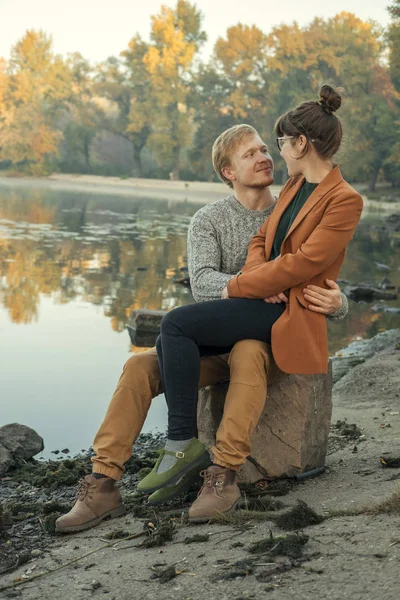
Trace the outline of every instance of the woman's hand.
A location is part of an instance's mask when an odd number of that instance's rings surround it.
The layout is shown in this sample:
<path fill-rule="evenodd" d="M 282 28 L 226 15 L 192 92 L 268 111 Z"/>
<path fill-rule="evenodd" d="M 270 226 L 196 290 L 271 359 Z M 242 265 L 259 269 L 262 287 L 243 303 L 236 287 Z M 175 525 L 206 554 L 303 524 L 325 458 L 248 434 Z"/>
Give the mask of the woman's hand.
<path fill-rule="evenodd" d="M 312 285 L 310 285 L 303 289 L 303 295 L 306 301 L 310 303 L 307 309 L 327 315 L 332 315 L 340 309 L 342 305 L 342 299 L 340 287 L 335 281 L 326 279 L 325 281 L 330 289 L 327 289 Z"/>
<path fill-rule="evenodd" d="M 286 303 L 289 301 L 288 300 L 287 296 L 283 293 L 278 293 L 280 294 L 276 295 L 263 299 L 267 303 L 274 303 L 272 304 L 278 303 L 282 303 L 282 302 Z"/>
<path fill-rule="evenodd" d="M 226 286 L 222 291 L 221 296 L 222 299 L 227 299 L 229 298 L 228 289 Z"/>

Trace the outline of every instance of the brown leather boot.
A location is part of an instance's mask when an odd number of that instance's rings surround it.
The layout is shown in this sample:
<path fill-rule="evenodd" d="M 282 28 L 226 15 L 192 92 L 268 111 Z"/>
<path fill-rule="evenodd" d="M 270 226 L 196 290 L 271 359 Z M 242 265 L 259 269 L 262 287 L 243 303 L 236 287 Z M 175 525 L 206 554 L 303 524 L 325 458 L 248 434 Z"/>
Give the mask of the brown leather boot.
<path fill-rule="evenodd" d="M 221 514 L 226 514 L 233 511 L 238 507 L 241 497 L 240 491 L 235 481 L 236 474 L 235 471 L 215 465 L 213 465 L 206 470 L 200 473 L 204 479 L 204 483 L 196 500 L 189 509 L 189 522 L 196 523 L 203 523 L 208 521 L 214 516 Z"/>
<path fill-rule="evenodd" d="M 56 532 L 61 533 L 66 533 L 84 530 L 93 527 L 107 517 L 117 517 L 123 515 L 126 509 L 122 502 L 121 495 L 115 484 L 114 480 L 108 477 L 96 479 L 93 475 L 88 475 L 79 481 L 76 497 L 76 502 L 72 509 L 66 514 L 58 518 L 55 525 Z"/>

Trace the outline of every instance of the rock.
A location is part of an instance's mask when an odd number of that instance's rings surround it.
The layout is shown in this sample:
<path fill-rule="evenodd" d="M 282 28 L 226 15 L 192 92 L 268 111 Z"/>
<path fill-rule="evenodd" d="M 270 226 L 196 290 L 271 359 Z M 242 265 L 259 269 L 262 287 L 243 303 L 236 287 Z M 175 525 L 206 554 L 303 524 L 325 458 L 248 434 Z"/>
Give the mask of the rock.
<path fill-rule="evenodd" d="M 399 389 L 400 385 L 400 381 L 399 358 L 397 353 L 386 349 L 369 358 L 363 363 L 358 365 L 338 381 L 334 386 L 335 408 L 346 408 L 366 410 L 370 408 L 380 409 L 384 418 L 386 415 L 388 398 L 394 400 Z M 383 422 L 380 427 L 384 428 L 391 424 Z"/>
<path fill-rule="evenodd" d="M 190 287 L 191 285 L 189 276 L 185 276 L 177 279 L 172 280 L 175 284 L 179 284 L 183 285 L 187 287 Z"/>
<path fill-rule="evenodd" d="M 6 474 L 9 469 L 10 468 L 15 465 L 12 455 L 7 448 L 5 448 L 0 442 L 0 477 L 1 477 Z"/>
<path fill-rule="evenodd" d="M 357 284 L 350 284 L 343 281 L 338 281 L 342 288 L 342 292 L 346 294 L 347 297 L 357 302 L 363 301 L 366 302 L 370 302 L 381 299 L 386 300 L 395 300 L 398 296 L 397 292 L 377 285 L 365 283 Z"/>
<path fill-rule="evenodd" d="M 377 353 L 386 350 L 392 351 L 400 341 L 400 329 L 392 329 L 378 334 L 372 338 L 353 342 L 345 348 L 337 352 L 331 359 L 333 367 L 333 381 L 334 385 L 352 369 L 358 365 L 363 363 Z"/>
<path fill-rule="evenodd" d="M 31 552 L 31 556 L 34 558 L 41 556 L 43 553 L 43 551 L 39 549 L 33 549 Z"/>
<path fill-rule="evenodd" d="M 330 367 L 328 375 L 289 375 L 280 373 L 268 387 L 267 399 L 264 410 L 251 442 L 251 456 L 239 471 L 239 481 L 254 482 L 266 475 L 273 477 L 293 476 L 300 473 L 324 466 L 331 420 L 332 406 L 332 376 Z M 209 448 L 215 444 L 215 436 L 222 414 L 228 383 L 223 383 L 205 388 L 199 391 L 198 413 L 198 423 L 199 437 Z"/>
<path fill-rule="evenodd" d="M 139 309 L 131 312 L 127 325 L 126 325 L 132 344 L 139 347 L 150 347 L 154 346 L 157 336 L 159 335 L 162 318 L 166 313 L 166 311 L 159 311 L 143 309 Z"/>
<path fill-rule="evenodd" d="M 382 263 L 375 261 L 374 262 L 375 266 L 380 270 L 390 271 L 391 269 L 391 267 L 383 263 Z"/>
<path fill-rule="evenodd" d="M 22 459 L 26 460 L 31 458 L 40 452 L 44 449 L 44 443 L 42 438 L 31 428 L 17 423 L 13 423 L 0 427 L 0 442 L 11 454 L 14 460 Z"/>
<path fill-rule="evenodd" d="M 391 307 L 381 304 L 382 305 L 379 304 L 372 306 L 371 310 L 375 312 L 380 312 L 392 314 L 400 314 L 400 307 Z"/>

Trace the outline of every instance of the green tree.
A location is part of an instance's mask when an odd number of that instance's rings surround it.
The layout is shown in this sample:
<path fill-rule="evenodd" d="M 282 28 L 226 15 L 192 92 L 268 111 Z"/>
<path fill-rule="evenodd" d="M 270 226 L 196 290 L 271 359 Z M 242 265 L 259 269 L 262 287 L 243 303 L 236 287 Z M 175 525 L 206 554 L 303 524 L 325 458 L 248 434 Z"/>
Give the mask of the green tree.
<path fill-rule="evenodd" d="M 392 0 L 392 4 L 387 8 L 391 16 L 391 22 L 389 26 L 387 34 L 389 50 L 389 66 L 392 80 L 397 90 L 400 92 L 400 0 Z"/>
<path fill-rule="evenodd" d="M 227 30 L 226 37 L 218 39 L 215 45 L 213 55 L 209 64 L 201 67 L 193 81 L 193 92 L 190 102 L 195 111 L 194 121 L 196 129 L 190 156 L 192 167 L 198 176 L 208 179 L 215 178 L 211 163 L 211 148 L 216 137 L 225 129 L 235 124 L 246 122 L 258 128 L 263 136 L 269 136 L 272 123 L 268 122 L 269 104 L 266 94 L 268 77 L 266 49 L 266 36 L 255 26 L 251 27 L 239 24 Z"/>
<path fill-rule="evenodd" d="M 119 58 L 111 57 L 99 66 L 96 78 L 97 84 L 96 89 L 98 93 L 108 100 L 109 104 L 105 111 L 104 125 L 107 130 L 128 140 L 132 147 L 132 154 L 133 170 L 136 177 L 143 177 L 142 158 L 142 152 L 146 145 L 151 132 L 152 117 L 156 109 L 151 91 L 150 77 L 143 60 L 148 50 L 148 44 L 143 41 L 139 35 L 135 35 L 130 41 L 127 49 L 122 52 Z"/>
<path fill-rule="evenodd" d="M 89 62 L 78 53 L 69 55 L 68 62 L 72 80 L 72 89 L 70 99 L 67 105 L 68 111 L 66 117 L 67 123 L 63 130 L 64 139 L 62 144 L 63 164 L 72 165 L 74 169 L 80 170 L 80 161 L 83 160 L 83 168 L 88 173 L 92 172 L 91 155 L 91 147 L 94 139 L 102 128 L 104 119 L 103 100 L 95 95 L 93 72 Z"/>
<path fill-rule="evenodd" d="M 197 179 L 212 180 L 216 178 L 212 165 L 211 156 L 212 146 L 217 136 L 223 131 L 237 122 L 232 114 L 233 107 L 230 102 L 233 87 L 231 83 L 213 64 L 201 66 L 193 81 L 193 86 L 188 101 L 194 112 L 194 123 L 195 131 L 191 148 L 189 152 L 189 161 L 191 169 Z"/>

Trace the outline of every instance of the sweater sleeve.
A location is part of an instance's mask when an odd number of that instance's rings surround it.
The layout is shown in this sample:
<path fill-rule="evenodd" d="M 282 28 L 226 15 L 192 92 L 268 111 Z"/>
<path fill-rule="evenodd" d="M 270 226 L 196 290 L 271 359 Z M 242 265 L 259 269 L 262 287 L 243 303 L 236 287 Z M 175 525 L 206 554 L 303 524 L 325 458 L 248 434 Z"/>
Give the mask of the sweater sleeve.
<path fill-rule="evenodd" d="M 348 314 L 349 310 L 349 305 L 347 297 L 343 292 L 341 292 L 342 300 L 342 306 L 334 313 L 330 315 L 326 315 L 329 320 L 334 322 L 343 320 Z"/>
<path fill-rule="evenodd" d="M 202 209 L 193 216 L 189 226 L 187 247 L 188 251 L 188 265 L 192 294 L 196 302 L 219 299 L 223 290 L 233 275 L 221 272 L 221 248 L 217 237 L 217 233 L 213 225 L 211 218 Z"/>
<path fill-rule="evenodd" d="M 275 260 L 256 265 L 233 278 L 228 285 L 229 297 L 255 298 L 265 298 L 282 292 L 307 281 L 324 272 L 344 250 L 352 238 L 362 212 L 362 201 L 361 196 L 352 194 L 346 197 L 340 196 L 327 208 L 320 222 L 309 237 L 295 253 L 287 253 Z"/>

